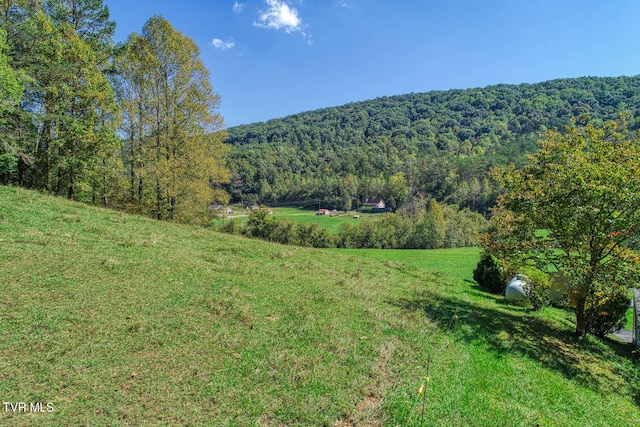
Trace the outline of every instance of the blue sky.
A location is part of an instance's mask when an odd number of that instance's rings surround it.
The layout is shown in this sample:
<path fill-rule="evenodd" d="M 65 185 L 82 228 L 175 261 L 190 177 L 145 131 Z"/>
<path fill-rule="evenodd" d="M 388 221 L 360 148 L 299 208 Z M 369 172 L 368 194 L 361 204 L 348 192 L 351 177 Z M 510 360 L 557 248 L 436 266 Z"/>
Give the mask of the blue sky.
<path fill-rule="evenodd" d="M 131 32 L 139 32 L 151 15 L 160 14 L 197 43 L 201 50 L 201 57 L 210 71 L 213 87 L 222 99 L 220 110 L 227 126 L 263 121 L 305 111 L 379 97 L 434 90 L 463 89 L 503 83 L 533 83 L 563 77 L 640 75 L 640 2 L 635 0 L 535 0 L 255 0 L 103 0 L 117 25 L 116 39 L 123 42 Z"/>

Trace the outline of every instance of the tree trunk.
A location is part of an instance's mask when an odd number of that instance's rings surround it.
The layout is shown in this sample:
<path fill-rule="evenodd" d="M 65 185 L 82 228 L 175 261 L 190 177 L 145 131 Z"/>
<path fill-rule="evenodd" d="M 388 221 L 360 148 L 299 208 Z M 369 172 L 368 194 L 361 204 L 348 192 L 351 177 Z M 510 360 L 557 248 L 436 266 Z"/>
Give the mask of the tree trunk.
<path fill-rule="evenodd" d="M 69 172 L 68 174 L 69 178 L 68 189 L 68 197 L 71 201 L 75 199 L 75 183 L 74 170 L 73 166 L 70 166 Z"/>
<path fill-rule="evenodd" d="M 62 169 L 59 168 L 57 172 L 57 176 L 56 193 L 59 197 L 63 197 L 63 174 Z"/>
<path fill-rule="evenodd" d="M 586 298 L 583 297 L 579 297 L 576 302 L 575 312 L 576 314 L 576 335 L 581 338 L 586 336 L 588 329 L 588 324 L 587 319 L 585 313 L 585 308 Z"/>
<path fill-rule="evenodd" d="M 135 203 L 135 198 L 136 190 L 135 192 L 136 180 L 136 176 L 133 164 L 133 161 L 132 163 L 130 173 L 130 199 L 131 203 Z"/>
<path fill-rule="evenodd" d="M 156 205 L 157 209 L 156 216 L 158 220 L 161 220 L 163 216 L 162 213 L 162 196 L 161 187 L 158 179 L 156 179 Z"/>
<path fill-rule="evenodd" d="M 143 181 L 142 177 L 139 177 L 138 180 L 138 204 L 142 204 L 144 192 L 144 188 Z"/>
<path fill-rule="evenodd" d="M 108 199 L 107 185 L 108 186 L 107 168 L 107 164 L 105 159 L 103 159 L 103 180 L 102 191 L 103 195 L 102 196 L 102 201 L 103 207 L 108 208 L 109 204 Z"/>

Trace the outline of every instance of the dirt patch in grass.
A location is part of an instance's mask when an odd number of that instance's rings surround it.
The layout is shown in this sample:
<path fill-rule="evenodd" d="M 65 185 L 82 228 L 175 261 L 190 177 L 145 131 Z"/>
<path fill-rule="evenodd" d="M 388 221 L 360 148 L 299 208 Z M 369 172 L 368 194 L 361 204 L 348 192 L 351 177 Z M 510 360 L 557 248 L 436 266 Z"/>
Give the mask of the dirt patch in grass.
<path fill-rule="evenodd" d="M 371 380 L 366 389 L 363 397 L 355 406 L 354 410 L 346 419 L 338 420 L 334 423 L 334 427 L 353 427 L 357 426 L 370 427 L 378 427 L 384 425 L 384 415 L 380 405 L 382 398 L 390 388 L 393 383 L 393 378 L 394 374 L 391 361 L 398 345 L 397 338 L 393 337 L 385 341 L 380 345 L 379 356 L 372 366 L 372 370 L 370 375 Z"/>

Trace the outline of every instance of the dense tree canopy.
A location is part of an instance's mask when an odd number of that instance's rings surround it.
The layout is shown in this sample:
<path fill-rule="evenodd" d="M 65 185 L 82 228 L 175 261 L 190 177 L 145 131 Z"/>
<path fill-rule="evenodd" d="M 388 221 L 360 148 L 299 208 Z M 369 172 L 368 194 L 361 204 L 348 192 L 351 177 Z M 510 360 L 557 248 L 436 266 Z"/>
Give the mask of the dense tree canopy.
<path fill-rule="evenodd" d="M 387 97 L 307 112 L 271 121 L 225 129 L 218 110 L 219 101 L 195 43 L 160 16 L 152 17 L 139 34 L 134 34 L 120 47 L 113 42 L 115 25 L 103 0 L 7 0 L 0 3 L 0 182 L 17 184 L 85 201 L 131 210 L 160 218 L 199 222 L 208 220 L 207 204 L 231 198 L 246 203 L 290 203 L 322 200 L 323 206 L 341 209 L 359 207 L 367 198 L 382 198 L 393 210 L 408 206 L 416 199 L 422 200 L 425 213 L 431 199 L 445 205 L 486 214 L 497 198 L 498 187 L 486 176 L 491 167 L 509 164 L 524 165 L 524 154 L 534 151 L 539 133 L 565 125 L 581 113 L 591 115 L 594 125 L 613 118 L 623 109 L 632 113 L 628 129 L 638 129 L 636 113 L 640 104 L 640 77 L 561 79 L 538 84 L 500 85 L 477 89 L 441 91 Z"/>
<path fill-rule="evenodd" d="M 230 165 L 233 177 L 228 189 L 234 199 L 267 202 L 324 199 L 327 205 L 342 209 L 352 203 L 357 206 L 367 198 L 380 197 L 390 200 L 395 197 L 392 176 L 403 172 L 409 195 L 423 194 L 449 204 L 457 204 L 484 213 L 495 201 L 497 189 L 487 178 L 486 172 L 493 166 L 524 163 L 524 154 L 535 151 L 539 134 L 550 129 L 561 128 L 577 115 L 589 113 L 595 121 L 613 119 L 619 111 L 626 110 L 634 114 L 640 106 L 640 77 L 593 78 L 555 80 L 538 84 L 500 85 L 479 89 L 436 91 L 381 98 L 302 113 L 284 118 L 230 128 L 228 141 L 232 146 Z M 630 124 L 631 128 L 638 127 L 634 119 Z"/>
<path fill-rule="evenodd" d="M 16 73 L 9 64 L 9 59 L 6 55 L 8 48 L 6 37 L 6 32 L 2 29 L 0 29 L 0 96 L 3 102 L 0 105 L 0 113 L 14 110 L 21 97 L 22 89 L 19 79 Z"/>
<path fill-rule="evenodd" d="M 133 210 L 160 218 L 184 221 L 206 221 L 210 215 L 208 205 L 215 200 L 226 200 L 227 194 L 218 186 L 229 179 L 224 160 L 227 151 L 223 144 L 222 119 L 217 112 L 219 98 L 212 89 L 209 74 L 199 58 L 200 52 L 193 41 L 176 30 L 162 17 L 153 17 L 145 25 L 140 35 L 132 35 L 124 46 L 117 47 L 113 40 L 115 23 L 109 20 L 109 11 L 102 0 L 15 0 L 0 2 L 0 180 L 46 191 L 74 199 Z"/>
<path fill-rule="evenodd" d="M 9 64 L 9 59 L 6 55 L 8 48 L 6 41 L 6 32 L 0 28 L 0 128 L 6 128 L 7 124 L 8 115 L 14 111 L 22 95 L 22 86 L 17 74 Z M 16 170 L 18 148 L 13 140 L 8 133 L 2 132 L 0 135 L 0 182 L 6 182 L 9 178 L 12 172 Z"/>
<path fill-rule="evenodd" d="M 163 17 L 155 16 L 146 23 L 141 34 L 133 34 L 128 40 L 125 53 L 118 61 L 120 73 L 120 98 L 124 113 L 121 128 L 125 135 L 125 164 L 129 177 L 129 202 L 152 210 L 158 219 L 164 218 L 185 220 L 205 215 L 209 204 L 218 198 L 226 202 L 226 194 L 214 190 L 211 184 L 229 180 L 222 159 L 226 151 L 222 143 L 223 133 L 217 131 L 222 127 L 222 118 L 215 111 L 220 100 L 211 87 L 208 72 L 199 58 L 199 50 L 193 41 L 176 30 Z"/>
<path fill-rule="evenodd" d="M 93 194 L 92 178 L 99 162 L 98 154 L 113 147 L 115 128 L 107 117 L 117 111 L 113 88 L 99 66 L 94 48 L 88 41 L 88 33 L 81 28 L 76 28 L 71 20 L 62 19 L 64 13 L 60 9 L 55 18 L 50 12 L 66 2 L 61 1 L 41 2 L 3 2 L 1 27 L 10 35 L 9 50 L 13 68 L 24 78 L 24 90 L 20 106 L 6 119 L 6 129 L 15 149 L 15 163 L 3 171 L 3 175 L 22 184 L 73 197 Z"/>

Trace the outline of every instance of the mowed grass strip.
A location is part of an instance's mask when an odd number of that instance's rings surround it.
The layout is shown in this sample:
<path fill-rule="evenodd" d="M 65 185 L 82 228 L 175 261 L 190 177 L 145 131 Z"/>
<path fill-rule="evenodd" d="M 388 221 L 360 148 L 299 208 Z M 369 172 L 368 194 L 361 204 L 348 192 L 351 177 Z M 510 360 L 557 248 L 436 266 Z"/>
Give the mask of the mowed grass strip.
<path fill-rule="evenodd" d="M 416 259 L 404 261 L 400 250 L 390 258 L 346 252 L 287 247 L 99 209 L 11 187 L 0 187 L 0 330 L 0 397 L 3 402 L 42 402 L 54 405 L 52 413 L 14 413 L 0 408 L 0 425 L 32 426 L 145 425 L 280 426 L 421 425 L 417 393 L 429 355 L 432 359 L 424 425 L 633 425 L 639 422 L 637 376 L 627 348 L 612 342 L 596 340 L 572 341 L 570 322 L 554 310 L 533 315 L 520 308 L 508 306 L 466 281 L 465 262 L 473 269 L 478 252 L 405 252 Z M 419 261 L 432 255 L 459 260 L 452 274 Z"/>

